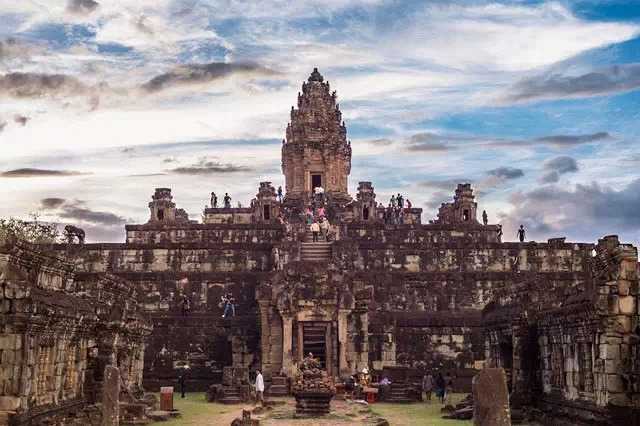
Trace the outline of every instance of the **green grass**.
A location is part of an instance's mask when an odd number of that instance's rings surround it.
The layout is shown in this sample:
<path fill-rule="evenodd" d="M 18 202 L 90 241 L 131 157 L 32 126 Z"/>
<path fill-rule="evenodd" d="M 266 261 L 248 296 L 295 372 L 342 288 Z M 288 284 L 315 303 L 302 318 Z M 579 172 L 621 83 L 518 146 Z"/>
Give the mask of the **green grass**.
<path fill-rule="evenodd" d="M 370 405 L 373 413 L 379 416 L 387 419 L 392 426 L 448 426 L 471 425 L 472 421 L 453 420 L 443 419 L 440 411 L 443 406 L 434 397 L 430 403 L 397 404 L 383 403 Z M 464 394 L 452 394 L 450 405 L 455 405 L 467 395 Z"/>
<path fill-rule="evenodd" d="M 166 422 L 158 422 L 150 423 L 150 426 L 193 426 L 226 425 L 230 424 L 233 418 L 240 415 L 243 405 L 227 405 L 207 402 L 204 393 L 188 393 L 186 398 L 182 399 L 178 394 L 174 394 L 174 408 L 180 410 L 181 416 Z M 442 419 L 440 410 L 443 406 L 434 399 L 431 403 L 394 404 L 388 403 L 376 403 L 369 406 L 373 415 L 387 419 L 392 426 L 453 426 L 472 425 L 471 421 L 450 420 Z M 343 412 L 337 412 L 323 419 L 327 422 L 322 424 L 330 424 L 332 418 L 338 423 L 342 424 L 347 423 L 355 425 L 358 421 L 353 419 L 356 414 L 367 407 L 354 406 Z M 293 414 L 293 407 L 289 407 L 285 409 L 292 413 L 272 413 L 267 417 L 278 423 L 289 424 L 309 425 L 314 424 L 298 420 L 282 418 L 278 420 L 280 414 Z M 453 394 L 451 402 L 453 406 L 463 398 L 465 394 Z M 252 404 L 245 404 L 246 408 Z M 270 424 L 268 420 L 264 422 Z"/>
<path fill-rule="evenodd" d="M 154 422 L 149 424 L 153 426 L 173 426 L 182 425 L 188 426 L 213 425 L 212 419 L 218 416 L 238 411 L 239 406 L 219 404 L 220 403 L 207 403 L 204 393 L 187 393 L 185 398 L 180 398 L 180 393 L 174 395 L 174 407 L 180 411 L 181 416 L 165 422 Z"/>

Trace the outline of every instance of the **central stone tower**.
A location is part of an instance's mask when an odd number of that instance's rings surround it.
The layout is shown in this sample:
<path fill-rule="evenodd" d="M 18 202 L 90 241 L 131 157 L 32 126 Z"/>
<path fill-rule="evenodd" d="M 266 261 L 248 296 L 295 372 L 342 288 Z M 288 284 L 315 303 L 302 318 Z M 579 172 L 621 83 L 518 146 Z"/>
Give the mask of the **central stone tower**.
<path fill-rule="evenodd" d="M 291 120 L 287 127 L 286 136 L 282 148 L 282 169 L 285 176 L 286 195 L 288 199 L 307 199 L 315 187 L 322 187 L 329 196 L 335 199 L 350 199 L 348 192 L 348 177 L 351 167 L 351 147 L 346 138 L 346 129 L 336 99 L 336 92 L 330 92 L 329 82 L 325 82 L 323 77 L 315 67 L 307 81 L 302 84 L 302 93 L 298 93 L 297 109 L 291 108 Z"/>

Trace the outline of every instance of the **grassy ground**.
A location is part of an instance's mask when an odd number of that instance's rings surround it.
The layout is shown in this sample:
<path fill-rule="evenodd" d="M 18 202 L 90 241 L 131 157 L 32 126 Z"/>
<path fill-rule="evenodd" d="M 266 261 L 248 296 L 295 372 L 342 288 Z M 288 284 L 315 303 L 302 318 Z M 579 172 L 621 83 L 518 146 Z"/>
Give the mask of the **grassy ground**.
<path fill-rule="evenodd" d="M 426 403 L 402 404 L 381 403 L 373 404 L 367 407 L 342 401 L 332 401 L 332 414 L 322 419 L 294 419 L 295 399 L 286 397 L 287 404 L 276 408 L 260 416 L 253 416 L 261 419 L 261 424 L 268 426 L 274 425 L 281 426 L 321 426 L 364 425 L 378 417 L 386 418 L 392 426 L 401 426 L 405 425 L 418 426 L 455 426 L 470 425 L 470 422 L 442 419 L 440 411 L 442 405 L 436 402 Z M 177 395 L 174 399 L 174 407 L 180 410 L 181 417 L 165 422 L 150 423 L 154 426 L 203 426 L 218 425 L 223 426 L 230 425 L 234 418 L 241 417 L 242 408 L 253 408 L 252 404 L 227 405 L 214 403 L 207 403 L 203 393 L 189 393 L 184 400 Z M 456 403 L 465 396 L 458 394 L 452 396 L 452 404 Z"/>
<path fill-rule="evenodd" d="M 434 399 L 430 403 L 398 404 L 390 404 L 386 403 L 380 404 L 373 404 L 371 407 L 373 413 L 388 420 L 392 426 L 412 426 L 416 425 L 433 426 L 448 426 L 471 425 L 473 421 L 466 421 L 442 419 L 440 410 L 444 406 Z M 458 402 L 464 398 L 465 394 L 453 394 L 449 403 L 455 406 Z"/>

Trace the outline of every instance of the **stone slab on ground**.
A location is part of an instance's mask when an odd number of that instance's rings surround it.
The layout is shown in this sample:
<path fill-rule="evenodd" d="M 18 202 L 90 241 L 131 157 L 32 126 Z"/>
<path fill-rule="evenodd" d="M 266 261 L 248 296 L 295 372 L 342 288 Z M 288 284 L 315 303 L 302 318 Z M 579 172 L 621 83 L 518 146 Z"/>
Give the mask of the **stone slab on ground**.
<path fill-rule="evenodd" d="M 511 420 L 509 404 L 509 396 L 505 371 L 501 368 L 486 368 L 474 377 L 472 387 L 473 387 L 474 409 L 474 424 L 477 426 L 511 426 Z"/>

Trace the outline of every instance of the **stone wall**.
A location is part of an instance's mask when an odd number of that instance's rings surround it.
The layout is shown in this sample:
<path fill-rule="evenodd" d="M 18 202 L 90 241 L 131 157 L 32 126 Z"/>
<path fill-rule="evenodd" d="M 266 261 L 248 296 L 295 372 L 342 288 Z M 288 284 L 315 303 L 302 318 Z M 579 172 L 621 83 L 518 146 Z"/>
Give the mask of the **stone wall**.
<path fill-rule="evenodd" d="M 513 297 L 508 305 L 492 304 L 483 311 L 487 361 L 492 366 L 506 368 L 516 405 L 537 405 L 545 423 L 561 419 L 572 424 L 611 424 L 613 415 L 629 409 L 638 398 L 638 318 L 637 302 L 638 276 L 637 251 L 633 246 L 620 244 L 616 235 L 601 239 L 584 262 L 584 282 L 578 287 L 558 287 L 565 292 L 552 292 L 543 286 L 527 285 L 517 293 L 528 297 Z M 532 300 L 541 300 L 546 303 L 531 303 Z"/>
<path fill-rule="evenodd" d="M 46 420 L 54 424 L 84 424 L 75 417 L 98 399 L 104 366 L 108 364 L 120 366 L 124 372 L 122 379 L 128 389 L 140 385 L 145 338 L 150 332 L 150 324 L 140 315 L 133 286 L 120 278 L 105 274 L 87 280 L 76 277 L 73 265 L 63 257 L 44 253 L 40 248 L 15 241 L 7 241 L 0 248 L 1 319 L 0 348 L 2 359 L 0 366 L 0 411 L 15 424 L 38 424 Z"/>

